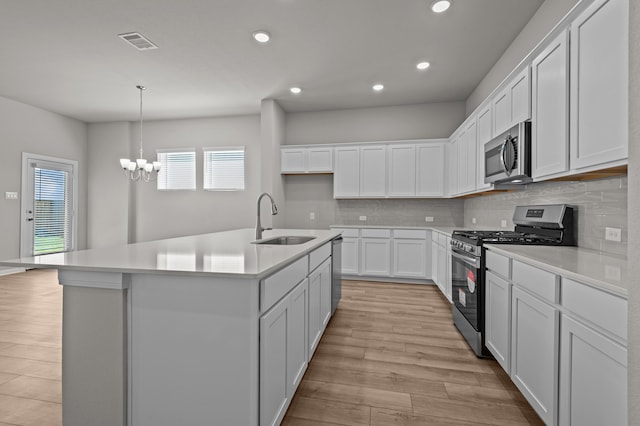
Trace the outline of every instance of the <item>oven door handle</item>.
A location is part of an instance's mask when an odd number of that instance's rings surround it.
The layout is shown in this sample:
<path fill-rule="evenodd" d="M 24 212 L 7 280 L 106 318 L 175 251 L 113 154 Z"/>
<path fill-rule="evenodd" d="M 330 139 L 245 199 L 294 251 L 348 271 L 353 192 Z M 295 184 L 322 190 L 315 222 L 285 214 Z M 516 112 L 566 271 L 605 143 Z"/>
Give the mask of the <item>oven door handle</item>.
<path fill-rule="evenodd" d="M 453 251 L 452 252 L 452 257 L 461 260 L 465 263 L 469 265 L 474 267 L 475 269 L 479 269 L 479 258 L 467 256 L 465 256 L 457 252 Z"/>

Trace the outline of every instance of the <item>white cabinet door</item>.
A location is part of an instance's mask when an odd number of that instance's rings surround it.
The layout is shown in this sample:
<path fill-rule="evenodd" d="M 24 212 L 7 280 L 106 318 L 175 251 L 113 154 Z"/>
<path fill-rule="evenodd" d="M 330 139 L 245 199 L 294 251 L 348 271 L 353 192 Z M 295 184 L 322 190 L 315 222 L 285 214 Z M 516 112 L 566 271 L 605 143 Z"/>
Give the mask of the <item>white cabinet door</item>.
<path fill-rule="evenodd" d="M 285 297 L 260 318 L 260 425 L 278 425 L 282 419 L 289 403 L 288 382 L 287 348 L 289 313 L 289 299 Z"/>
<path fill-rule="evenodd" d="M 306 153 L 304 148 L 281 148 L 281 173 L 305 173 L 305 155 Z"/>
<path fill-rule="evenodd" d="M 343 198 L 358 197 L 360 194 L 360 147 L 336 147 L 334 153 L 335 157 L 334 174 L 334 198 Z"/>
<path fill-rule="evenodd" d="M 361 240 L 361 265 L 362 267 L 361 274 L 385 277 L 390 275 L 390 240 L 387 238 L 373 238 L 363 237 Z"/>
<path fill-rule="evenodd" d="M 307 158 L 306 171 L 312 173 L 331 173 L 333 170 L 333 147 L 311 147 L 307 149 Z"/>
<path fill-rule="evenodd" d="M 465 181 L 465 192 L 472 192 L 476 190 L 476 176 L 477 154 L 477 126 L 476 121 L 474 118 L 467 127 L 465 133 L 466 164 Z"/>
<path fill-rule="evenodd" d="M 569 111 L 569 87 L 568 72 L 569 60 L 568 53 L 569 33 L 565 31 L 548 45 L 532 62 L 532 133 L 531 156 L 532 177 L 536 179 L 569 170 L 569 137 L 568 133 Z"/>
<path fill-rule="evenodd" d="M 322 335 L 323 326 L 322 325 L 321 304 L 322 296 L 322 278 L 321 269 L 319 268 L 309 275 L 309 287 L 308 330 L 308 355 L 309 359 L 313 356 Z"/>
<path fill-rule="evenodd" d="M 342 274 L 347 275 L 359 275 L 359 238 L 353 237 L 343 237 L 342 250 L 342 261 L 341 270 Z"/>
<path fill-rule="evenodd" d="M 386 145 L 372 145 L 370 146 L 364 146 L 360 147 L 360 188 L 359 195 L 362 197 L 382 197 L 386 196 L 386 171 L 387 167 L 386 160 Z"/>
<path fill-rule="evenodd" d="M 416 144 L 403 144 L 401 145 L 391 145 L 388 147 L 389 163 L 389 182 L 388 186 L 389 190 L 388 195 L 392 197 L 416 196 Z"/>
<path fill-rule="evenodd" d="M 325 329 L 331 317 L 331 308 L 332 272 L 332 265 L 330 257 L 318 269 L 320 270 L 321 278 L 320 301 L 320 315 L 322 332 Z"/>
<path fill-rule="evenodd" d="M 457 177 L 458 161 L 457 157 L 458 153 L 458 138 L 453 138 L 447 148 L 447 174 L 446 172 L 447 180 L 447 196 L 454 196 L 459 193 L 458 188 L 458 181 Z"/>
<path fill-rule="evenodd" d="M 558 370 L 559 314 L 557 309 L 535 297 L 514 286 L 512 292 L 511 378 L 533 408 L 547 425 L 557 424 Z"/>
<path fill-rule="evenodd" d="M 627 158 L 628 150 L 628 0 L 596 0 L 571 24 L 571 100 L 570 165 L 572 170 Z"/>
<path fill-rule="evenodd" d="M 467 137 L 466 132 L 462 132 L 457 142 L 457 165 L 456 169 L 457 173 L 457 193 L 461 194 L 467 192 L 467 167 L 468 162 Z"/>
<path fill-rule="evenodd" d="M 490 103 L 480 110 L 477 117 L 477 136 L 476 159 L 476 188 L 479 190 L 490 189 L 492 185 L 484 182 L 485 174 L 484 145 L 491 140 L 493 136 L 492 109 L 491 103 Z"/>
<path fill-rule="evenodd" d="M 627 349 L 567 316 L 562 315 L 560 383 L 560 425 L 571 426 L 627 425 Z"/>
<path fill-rule="evenodd" d="M 448 235 L 445 240 L 445 244 L 443 248 L 445 257 L 444 261 L 445 265 L 444 272 L 444 285 L 446 296 L 450 303 L 452 303 L 452 280 L 451 247 L 451 239 Z"/>
<path fill-rule="evenodd" d="M 398 239 L 394 238 L 393 243 L 393 276 L 400 277 L 426 279 L 427 244 L 425 239 Z"/>
<path fill-rule="evenodd" d="M 423 197 L 442 197 L 445 191 L 444 186 L 445 177 L 444 175 L 445 145 L 440 143 L 435 143 L 431 144 L 418 144 L 416 147 L 415 157 L 416 161 L 416 195 Z"/>
<path fill-rule="evenodd" d="M 432 234 L 432 241 L 431 245 L 432 249 L 431 254 L 431 279 L 434 283 L 438 284 L 439 276 L 438 255 L 439 247 L 437 241 L 437 235 L 434 231 Z"/>
<path fill-rule="evenodd" d="M 517 123 L 531 118 L 531 97 L 530 68 L 527 68 L 513 78 L 502 91 L 497 94 L 492 100 L 493 106 L 493 125 L 494 135 L 498 135 L 507 130 Z"/>
<path fill-rule="evenodd" d="M 292 397 L 302 378 L 306 370 L 308 363 L 307 345 L 308 339 L 308 279 L 304 279 L 287 297 L 289 301 L 289 309 L 287 329 L 287 376 L 288 396 Z"/>
<path fill-rule="evenodd" d="M 507 281 L 500 278 L 492 272 L 487 271 L 485 277 L 485 343 L 487 347 L 508 375 L 510 372 L 511 306 L 511 284 Z"/>
<path fill-rule="evenodd" d="M 447 290 L 447 270 L 448 266 L 447 257 L 447 251 L 443 244 L 438 246 L 438 267 L 437 265 L 438 277 L 437 284 L 441 292 L 445 297 L 449 298 Z"/>

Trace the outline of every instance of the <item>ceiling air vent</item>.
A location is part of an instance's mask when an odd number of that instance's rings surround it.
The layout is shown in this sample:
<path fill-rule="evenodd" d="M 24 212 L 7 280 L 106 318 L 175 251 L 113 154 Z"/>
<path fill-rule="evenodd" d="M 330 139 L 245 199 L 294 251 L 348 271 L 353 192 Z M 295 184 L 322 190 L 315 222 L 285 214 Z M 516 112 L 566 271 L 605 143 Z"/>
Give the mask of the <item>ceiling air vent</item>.
<path fill-rule="evenodd" d="M 120 34 L 117 36 L 119 37 L 128 43 L 134 46 L 136 49 L 141 50 L 157 49 L 158 47 L 145 37 L 141 34 L 136 32 Z"/>

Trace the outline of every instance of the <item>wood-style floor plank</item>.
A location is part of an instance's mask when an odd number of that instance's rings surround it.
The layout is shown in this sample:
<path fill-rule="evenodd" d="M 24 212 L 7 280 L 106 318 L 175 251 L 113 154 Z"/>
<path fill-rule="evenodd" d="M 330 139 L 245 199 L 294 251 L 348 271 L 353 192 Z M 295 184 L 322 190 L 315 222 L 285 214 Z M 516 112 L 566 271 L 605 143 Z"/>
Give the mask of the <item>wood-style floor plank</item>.
<path fill-rule="evenodd" d="M 458 332 L 452 322 L 450 305 L 435 286 L 357 281 L 343 281 L 342 299 L 310 364 L 284 420 L 284 425 L 317 426 L 329 424 L 366 424 L 378 426 L 459 425 L 540 425 L 541 421 L 495 360 L 478 359 Z M 358 418 L 341 417 L 332 412 L 334 404 L 347 404 L 338 408 L 346 415 Z"/>

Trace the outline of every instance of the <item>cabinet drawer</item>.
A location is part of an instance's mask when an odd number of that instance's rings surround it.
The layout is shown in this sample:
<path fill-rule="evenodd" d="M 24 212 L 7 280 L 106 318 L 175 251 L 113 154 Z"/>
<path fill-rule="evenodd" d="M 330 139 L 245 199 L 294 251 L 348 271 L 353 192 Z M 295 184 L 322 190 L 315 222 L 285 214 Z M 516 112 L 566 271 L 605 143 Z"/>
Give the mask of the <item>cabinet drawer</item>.
<path fill-rule="evenodd" d="M 303 257 L 279 271 L 261 281 L 260 294 L 260 308 L 262 312 L 266 311 L 276 302 L 292 289 L 308 275 L 308 269 L 309 263 L 308 255 Z"/>
<path fill-rule="evenodd" d="M 505 278 L 510 279 L 510 258 L 496 253 L 488 250 L 486 252 L 486 268 L 496 274 L 500 275 Z"/>
<path fill-rule="evenodd" d="M 401 239 L 426 239 L 426 230 L 412 230 L 398 229 L 393 231 L 394 238 Z"/>
<path fill-rule="evenodd" d="M 594 324 L 612 333 L 617 337 L 627 342 L 627 301 L 622 298 L 602 291 L 584 284 L 563 277 L 562 284 L 562 293 L 561 304 L 570 311 L 581 317 L 585 320 Z"/>
<path fill-rule="evenodd" d="M 331 255 L 331 243 L 328 243 L 313 251 L 309 255 L 309 271 L 313 271 L 326 259 Z"/>
<path fill-rule="evenodd" d="M 361 232 L 361 237 L 366 238 L 366 237 L 373 238 L 390 238 L 391 234 L 391 230 L 389 229 L 362 229 Z"/>
<path fill-rule="evenodd" d="M 341 232 L 343 237 L 350 237 L 357 238 L 359 235 L 359 229 L 355 228 L 332 228 L 336 231 Z"/>
<path fill-rule="evenodd" d="M 543 298 L 552 303 L 557 303 L 559 294 L 558 287 L 558 277 L 554 274 L 515 260 L 513 260 L 512 275 L 513 283 Z"/>

